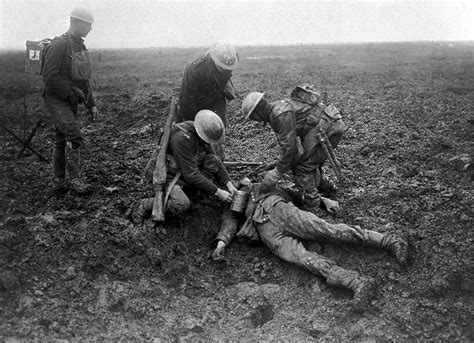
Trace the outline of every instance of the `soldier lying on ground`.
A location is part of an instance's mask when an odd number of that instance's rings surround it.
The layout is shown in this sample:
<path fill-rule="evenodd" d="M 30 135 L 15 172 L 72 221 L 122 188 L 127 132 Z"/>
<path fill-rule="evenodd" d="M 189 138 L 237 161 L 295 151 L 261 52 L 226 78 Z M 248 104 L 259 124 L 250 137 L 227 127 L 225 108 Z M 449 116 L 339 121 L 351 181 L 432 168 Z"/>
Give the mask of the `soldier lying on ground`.
<path fill-rule="evenodd" d="M 213 260 L 220 260 L 224 258 L 224 251 L 235 236 L 252 240 L 260 240 L 275 254 L 286 261 L 306 268 L 313 273 L 323 276 L 329 285 L 338 286 L 354 291 L 353 304 L 355 309 L 364 309 L 373 294 L 375 284 L 373 279 L 368 277 L 362 277 L 358 272 L 337 266 L 333 261 L 312 251 L 307 251 L 299 239 L 327 242 L 362 245 L 387 249 L 393 252 L 399 264 L 405 264 L 407 256 L 407 242 L 394 234 L 384 234 L 344 224 L 332 224 L 307 211 L 300 210 L 293 204 L 292 200 L 298 200 L 298 195 L 279 186 L 273 187 L 267 192 L 262 192 L 261 184 L 251 184 L 247 178 L 241 184 L 240 190 L 248 192 L 249 196 L 242 213 L 228 210 L 223 215 L 223 221 L 215 241 L 217 245 L 212 255 Z M 339 204 L 335 201 L 321 197 L 321 206 L 331 214 L 339 211 Z M 238 230 L 243 221 L 242 227 Z"/>
<path fill-rule="evenodd" d="M 194 121 L 186 121 L 172 126 L 167 157 L 167 185 L 164 189 L 171 188 L 165 210 L 177 215 L 188 210 L 191 204 L 183 189 L 195 189 L 216 197 L 223 202 L 231 202 L 233 194 L 236 190 L 222 161 L 214 154 L 210 144 L 223 144 L 225 136 L 225 130 L 223 122 L 217 114 L 208 110 L 202 110 L 197 113 Z M 149 197 L 140 200 L 132 214 L 132 221 L 139 224 L 147 214 L 152 210 L 154 197 Z M 148 162 L 145 173 L 146 180 L 152 183 L 154 170 L 156 163 L 156 154 Z M 226 186 L 228 191 L 219 188 L 217 184 Z M 174 179 L 175 183 L 171 185 Z"/>

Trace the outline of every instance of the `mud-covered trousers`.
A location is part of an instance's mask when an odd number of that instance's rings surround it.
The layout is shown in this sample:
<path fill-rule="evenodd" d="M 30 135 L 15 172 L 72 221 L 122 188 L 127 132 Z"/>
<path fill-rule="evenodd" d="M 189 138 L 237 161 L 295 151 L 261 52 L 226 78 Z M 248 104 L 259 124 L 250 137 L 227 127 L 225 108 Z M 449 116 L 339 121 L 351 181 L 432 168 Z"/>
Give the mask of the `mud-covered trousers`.
<path fill-rule="evenodd" d="M 79 165 L 75 165 L 79 163 L 79 149 L 82 145 L 83 139 L 80 127 L 80 123 L 77 114 L 78 110 L 78 106 L 72 106 L 69 102 L 45 95 L 44 101 L 48 116 L 45 118 L 46 124 L 54 126 L 55 138 L 52 161 L 54 178 L 59 179 L 65 179 L 66 167 L 68 168 L 70 178 L 77 178 L 79 171 Z M 66 161 L 67 154 L 70 158 Z"/>
<path fill-rule="evenodd" d="M 320 242 L 377 245 L 377 239 L 382 235 L 376 232 L 362 229 L 358 227 L 354 227 L 344 224 L 333 224 L 326 221 L 309 212 L 301 210 L 291 203 L 280 201 L 274 205 L 271 209 L 267 209 L 269 220 L 263 223 L 256 223 L 256 228 L 263 243 L 275 254 L 285 261 L 304 267 L 314 273 L 319 274 L 326 278 L 330 276 L 331 267 L 336 267 L 335 263 L 329 259 L 315 252 L 306 250 L 300 239 L 317 241 Z"/>

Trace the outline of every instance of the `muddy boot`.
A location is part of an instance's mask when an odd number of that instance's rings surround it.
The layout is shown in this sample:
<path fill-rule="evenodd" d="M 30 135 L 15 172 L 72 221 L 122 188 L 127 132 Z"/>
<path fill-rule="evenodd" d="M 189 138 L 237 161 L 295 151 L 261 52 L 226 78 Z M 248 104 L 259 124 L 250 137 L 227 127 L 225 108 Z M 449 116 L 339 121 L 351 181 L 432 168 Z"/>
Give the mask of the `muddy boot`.
<path fill-rule="evenodd" d="M 318 211 L 320 207 L 320 196 L 317 189 L 315 184 L 313 175 L 306 174 L 300 173 L 294 173 L 294 177 L 295 187 L 301 191 L 301 199 L 302 197 L 301 209 L 312 213 L 318 215 Z"/>
<path fill-rule="evenodd" d="M 388 235 L 373 231 L 365 230 L 364 237 L 364 244 L 375 247 L 386 249 L 394 253 L 399 264 L 404 265 L 406 262 L 408 251 L 408 245 L 406 241 L 400 237 L 394 234 L 388 234 Z"/>
<path fill-rule="evenodd" d="M 398 263 L 402 265 L 406 263 L 408 252 L 408 245 L 406 241 L 402 238 L 394 234 L 389 234 L 383 236 L 382 243 L 382 247 L 391 251 L 395 254 Z"/>
<path fill-rule="evenodd" d="M 90 191 L 91 185 L 84 182 L 80 177 L 80 152 L 79 148 L 67 148 L 67 167 L 69 176 L 69 180 L 70 188 L 74 191 L 79 194 L 85 194 Z"/>
<path fill-rule="evenodd" d="M 53 178 L 50 183 L 50 188 L 51 186 L 50 192 L 53 193 L 61 193 L 66 191 L 67 189 L 67 184 L 65 179 L 64 178 L 60 178 L 54 177 Z"/>
<path fill-rule="evenodd" d="M 323 174 L 320 180 L 319 187 L 318 185 L 318 190 L 326 196 L 333 195 L 337 192 L 337 187 L 334 183 L 334 182 L 330 180 L 327 176 Z"/>
<path fill-rule="evenodd" d="M 131 219 L 134 224 L 140 224 L 144 221 L 145 216 L 151 212 L 153 208 L 153 203 L 154 199 L 155 198 L 151 197 L 149 198 L 145 198 L 140 200 L 136 206 L 132 211 L 131 215 Z"/>
<path fill-rule="evenodd" d="M 370 301 L 374 295 L 375 287 L 375 281 L 371 278 L 365 277 L 361 277 L 360 274 L 355 271 L 345 269 L 337 266 L 332 266 L 328 274 L 327 281 L 329 285 L 341 287 L 349 289 L 353 291 L 353 299 L 352 304 L 354 309 L 360 311 L 365 310 Z"/>

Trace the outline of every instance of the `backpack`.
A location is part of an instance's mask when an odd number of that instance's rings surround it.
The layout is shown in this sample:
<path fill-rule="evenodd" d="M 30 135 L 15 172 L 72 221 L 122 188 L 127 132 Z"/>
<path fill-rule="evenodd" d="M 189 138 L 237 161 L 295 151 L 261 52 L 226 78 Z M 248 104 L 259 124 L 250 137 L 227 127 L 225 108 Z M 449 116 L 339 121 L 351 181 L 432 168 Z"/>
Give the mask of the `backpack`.
<path fill-rule="evenodd" d="M 46 50 L 47 46 L 51 43 L 52 39 L 47 38 L 39 41 L 27 41 L 26 44 L 27 49 L 26 54 L 26 61 L 25 72 L 33 74 L 42 75 L 43 71 L 44 61 L 45 63 Z"/>
<path fill-rule="evenodd" d="M 315 89 L 313 85 L 305 84 L 294 87 L 291 93 L 289 102 L 292 107 L 295 114 L 297 125 L 303 125 L 306 132 L 315 127 L 315 126 L 325 131 L 333 147 L 337 146 L 337 145 L 348 128 L 342 119 L 342 117 L 338 109 L 332 104 L 326 105 L 323 103 L 321 94 Z"/>

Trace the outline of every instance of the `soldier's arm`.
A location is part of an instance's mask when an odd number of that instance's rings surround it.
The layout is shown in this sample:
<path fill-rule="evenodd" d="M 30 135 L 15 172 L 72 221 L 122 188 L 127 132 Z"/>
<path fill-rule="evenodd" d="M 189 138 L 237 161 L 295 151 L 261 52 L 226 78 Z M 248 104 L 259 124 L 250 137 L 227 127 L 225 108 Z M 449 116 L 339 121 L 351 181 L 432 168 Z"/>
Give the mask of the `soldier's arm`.
<path fill-rule="evenodd" d="M 215 194 L 218 188 L 214 183 L 202 174 L 198 167 L 196 158 L 196 151 L 192 147 L 199 143 L 193 141 L 189 138 L 183 135 L 177 137 L 170 140 L 170 147 L 177 164 L 182 173 L 183 178 L 188 185 L 195 188 L 206 192 L 209 194 Z"/>
<path fill-rule="evenodd" d="M 224 259 L 225 248 L 229 246 L 236 234 L 240 225 L 243 215 L 239 213 L 227 209 L 222 216 L 222 221 L 219 232 L 215 240 L 214 239 L 215 248 L 212 254 L 212 259 L 215 261 L 220 261 Z"/>
<path fill-rule="evenodd" d="M 280 147 L 279 158 L 275 168 L 280 174 L 282 174 L 290 170 L 292 162 L 294 156 L 297 152 L 296 137 L 296 130 L 294 116 L 290 110 L 281 114 L 273 120 L 270 123 L 278 138 Z"/>
<path fill-rule="evenodd" d="M 196 113 L 196 98 L 199 91 L 200 84 L 200 80 L 197 72 L 192 65 L 187 66 L 184 74 L 181 89 L 180 100 L 180 104 L 181 110 L 185 118 L 190 118 L 190 116 L 194 116 Z"/>

